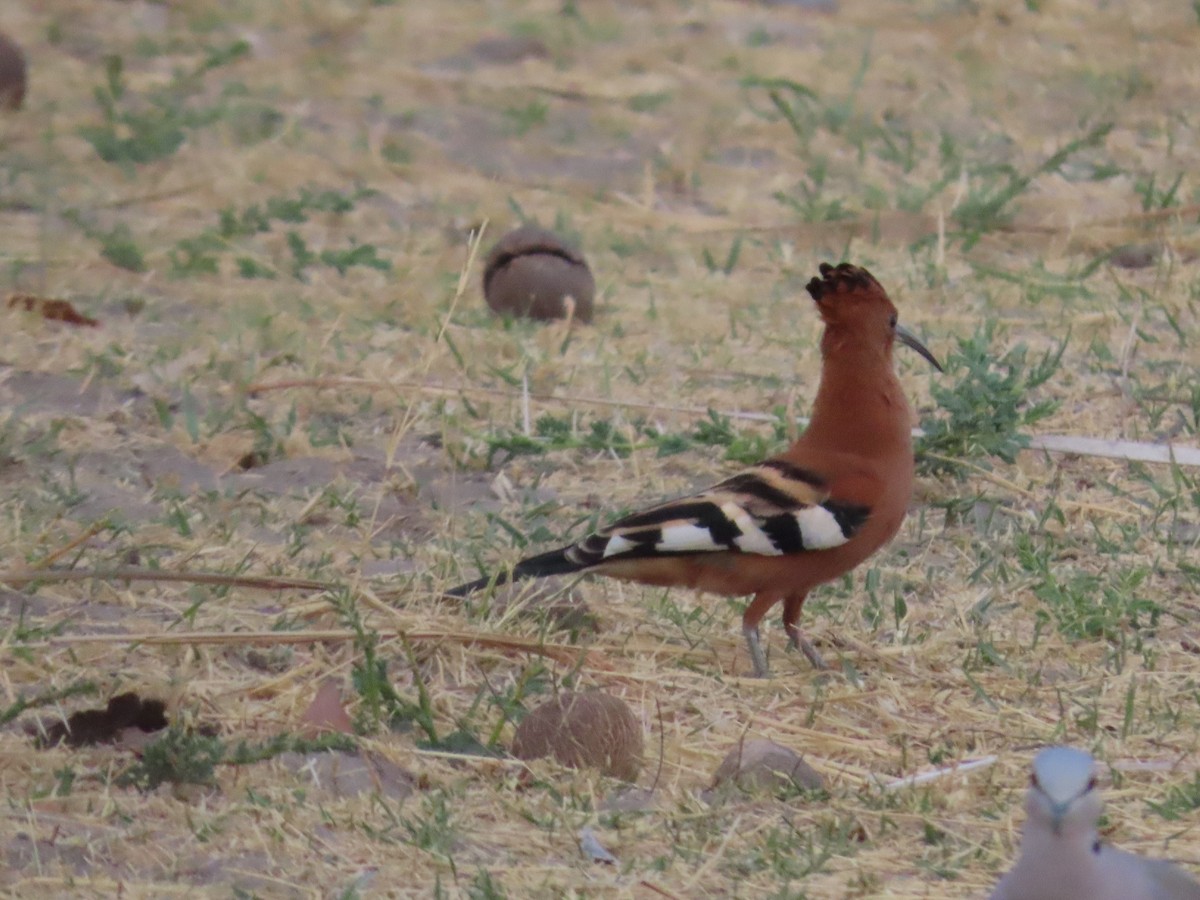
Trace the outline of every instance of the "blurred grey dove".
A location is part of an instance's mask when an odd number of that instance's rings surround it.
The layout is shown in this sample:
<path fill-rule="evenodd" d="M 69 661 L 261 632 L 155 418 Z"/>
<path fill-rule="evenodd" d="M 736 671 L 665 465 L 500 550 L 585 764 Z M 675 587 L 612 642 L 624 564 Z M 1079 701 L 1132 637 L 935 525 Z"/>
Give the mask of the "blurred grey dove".
<path fill-rule="evenodd" d="M 1029 791 L 1026 800 L 1027 819 L 1022 834 L 1020 857 L 1014 867 L 1003 877 L 991 895 L 991 900 L 1200 900 L 1200 885 L 1181 869 L 1164 861 L 1147 859 L 1100 843 L 1097 825 L 1103 803 L 1096 789 L 1095 762 L 1089 753 L 1069 747 L 1052 747 L 1042 750 L 1034 759 Z"/>

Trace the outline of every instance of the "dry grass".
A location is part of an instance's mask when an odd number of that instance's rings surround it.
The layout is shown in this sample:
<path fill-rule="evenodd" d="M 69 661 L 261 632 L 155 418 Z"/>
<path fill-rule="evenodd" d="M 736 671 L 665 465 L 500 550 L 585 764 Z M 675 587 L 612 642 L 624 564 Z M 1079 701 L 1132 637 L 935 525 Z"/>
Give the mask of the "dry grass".
<path fill-rule="evenodd" d="M 76 329 L 15 310 L 0 310 L 0 539 L 5 551 L 0 711 L 40 696 L 42 703 L 0 729 L 0 889 L 14 896 L 625 896 L 958 897 L 981 894 L 1013 857 L 1029 750 L 1047 741 L 1084 745 L 1114 767 L 1106 830 L 1121 846 L 1198 865 L 1200 494 L 1196 470 L 1022 452 L 1013 464 L 974 458 L 961 479 L 924 477 L 902 535 L 867 570 L 811 599 L 805 623 L 839 673 L 819 679 L 768 630 L 775 679 L 746 680 L 736 603 L 599 582 L 576 588 L 597 624 L 543 613 L 536 597 L 502 606 L 439 603 L 436 591 L 651 497 L 674 494 L 731 470 L 721 447 L 688 440 L 705 408 L 803 414 L 818 372 L 816 319 L 800 287 L 822 259 L 867 264 L 891 291 L 904 317 L 941 355 L 991 321 L 997 354 L 1023 343 L 1037 356 L 1071 336 L 1056 376 L 1030 399 L 1059 401 L 1045 432 L 1198 444 L 1200 304 L 1195 9 L 1179 4 L 925 4 L 843 1 L 833 13 L 750 3 L 454 3 L 244 3 L 63 1 L 11 10 L 3 25 L 29 51 L 32 86 L 25 111 L 0 119 L 0 245 L 8 290 L 67 299 L 101 326 Z M 337 678 L 376 769 L 357 792 L 331 780 L 318 752 L 217 767 L 214 787 L 122 787 L 128 750 L 36 750 L 20 725 L 134 690 L 167 699 L 176 722 L 209 727 L 229 746 L 296 733 L 322 679 Z M 478 756 L 471 747 L 511 739 L 512 719 L 559 685 L 608 688 L 631 703 L 647 729 L 647 803 L 612 806 L 615 784 L 596 776 Z M 486 221 L 485 248 L 519 213 L 577 236 L 598 276 L 597 324 L 572 331 L 497 322 L 483 308 L 469 234 Z M 827 778 L 827 795 L 701 797 L 720 758 L 746 733 L 792 746 Z M 298 585 L 62 577 L 57 570 L 130 568 L 295 579 Z M 530 413 L 570 432 L 553 452 L 515 456 L 497 447 L 524 430 L 523 381 Z M 489 63 L 483 38 L 537 38 L 546 55 Z M 889 791 L 882 783 L 993 754 L 997 764 Z M 124 60 L 109 129 L 95 96 L 112 53 Z M 909 358 L 900 363 L 923 416 L 934 415 L 927 372 Z M 732 423 L 746 453 L 779 439 L 769 426 Z M 591 864 L 578 847 L 588 826 L 618 864 Z M 202 59 L 242 38 L 250 52 L 200 70 Z M 120 156 L 162 150 L 161 158 L 103 162 L 97 144 Z M 303 222 L 279 204 L 312 190 Z M 540 395 L 580 396 L 616 405 L 553 402 Z M 670 456 L 648 426 L 681 438 Z M 305 382 L 251 394 L 250 385 Z"/>

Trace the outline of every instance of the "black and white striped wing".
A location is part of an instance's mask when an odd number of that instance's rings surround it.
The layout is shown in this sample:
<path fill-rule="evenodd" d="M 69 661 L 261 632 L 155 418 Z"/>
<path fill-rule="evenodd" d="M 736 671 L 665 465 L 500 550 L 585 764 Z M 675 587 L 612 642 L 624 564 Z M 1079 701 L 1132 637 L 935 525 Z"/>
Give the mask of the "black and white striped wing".
<path fill-rule="evenodd" d="M 565 550 L 566 559 L 581 568 L 597 565 L 607 560 L 692 555 L 714 552 L 737 552 L 768 557 L 834 548 L 851 540 L 870 514 L 869 507 L 832 500 L 825 480 L 818 475 L 782 460 L 768 460 L 744 471 L 699 494 L 675 500 L 626 517 Z"/>

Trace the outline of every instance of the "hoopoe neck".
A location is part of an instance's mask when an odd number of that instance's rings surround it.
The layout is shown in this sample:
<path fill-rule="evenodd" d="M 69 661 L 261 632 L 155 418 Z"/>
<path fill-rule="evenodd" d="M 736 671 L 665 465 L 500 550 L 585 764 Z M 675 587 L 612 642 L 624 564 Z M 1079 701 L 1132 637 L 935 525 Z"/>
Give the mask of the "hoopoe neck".
<path fill-rule="evenodd" d="M 911 452 L 912 413 L 888 353 L 864 351 L 859 353 L 842 353 L 826 358 L 810 423 L 804 435 L 807 441 L 828 449 L 860 454 L 885 455 L 892 452 L 907 454 Z"/>

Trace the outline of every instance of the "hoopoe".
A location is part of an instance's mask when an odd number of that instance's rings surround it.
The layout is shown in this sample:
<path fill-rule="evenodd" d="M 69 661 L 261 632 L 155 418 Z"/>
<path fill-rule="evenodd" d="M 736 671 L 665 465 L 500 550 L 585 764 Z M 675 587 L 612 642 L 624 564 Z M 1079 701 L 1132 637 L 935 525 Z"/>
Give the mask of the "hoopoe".
<path fill-rule="evenodd" d="M 743 631 L 755 674 L 765 678 L 769 672 L 759 635 L 759 622 L 774 605 L 783 603 L 783 623 L 790 642 L 819 669 L 827 666 L 797 625 L 803 604 L 810 590 L 851 570 L 889 541 L 899 529 L 911 498 L 914 468 L 911 438 L 912 413 L 894 369 L 893 348 L 897 341 L 911 347 L 941 372 L 940 363 L 916 337 L 898 324 L 896 308 L 875 278 L 865 269 L 847 264 L 823 265 L 807 286 L 825 326 L 821 342 L 822 374 L 809 425 L 788 451 L 753 466 L 704 491 L 631 514 L 573 544 L 519 561 L 511 571 L 456 587 L 446 594 L 457 598 L 493 583 L 586 571 L 650 585 L 687 587 L 729 596 L 754 595 L 743 615 Z"/>

